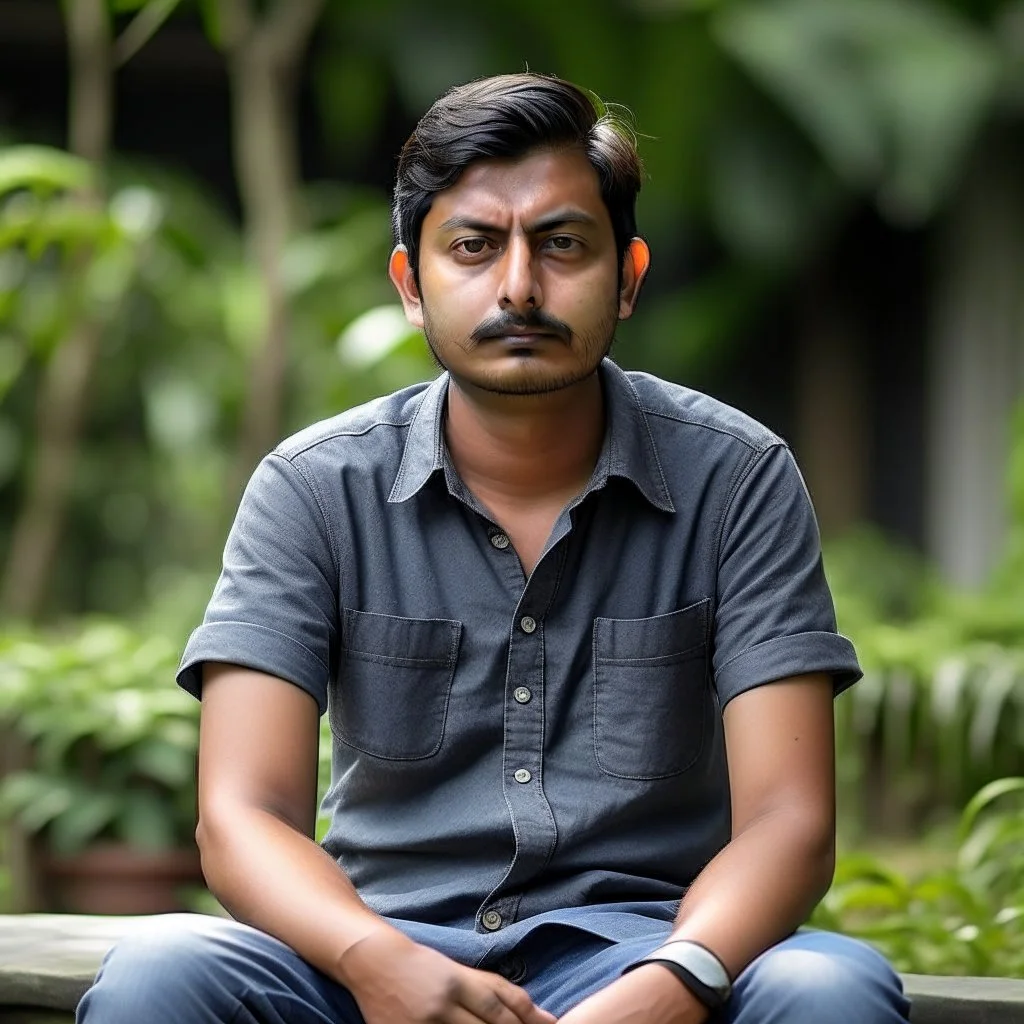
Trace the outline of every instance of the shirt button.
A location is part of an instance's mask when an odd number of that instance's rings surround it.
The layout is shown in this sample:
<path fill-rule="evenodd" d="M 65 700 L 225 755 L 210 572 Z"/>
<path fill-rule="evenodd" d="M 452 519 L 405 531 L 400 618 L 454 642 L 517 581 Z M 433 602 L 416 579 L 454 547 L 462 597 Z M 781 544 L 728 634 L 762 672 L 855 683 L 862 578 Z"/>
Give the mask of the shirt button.
<path fill-rule="evenodd" d="M 524 980 L 527 972 L 527 967 L 525 961 L 519 957 L 514 957 L 500 964 L 497 968 L 497 972 L 514 984 L 517 984 Z"/>
<path fill-rule="evenodd" d="M 510 539 L 505 533 L 497 533 L 490 536 L 490 542 L 497 550 L 504 550 L 508 548 L 510 544 Z"/>
<path fill-rule="evenodd" d="M 502 916 L 497 912 L 492 910 L 484 913 L 482 917 L 482 922 L 485 928 L 490 931 L 495 931 L 501 928 L 502 924 Z"/>
<path fill-rule="evenodd" d="M 526 687 L 521 686 L 515 689 L 513 696 L 516 701 L 521 704 L 526 704 L 532 699 L 532 692 Z"/>
<path fill-rule="evenodd" d="M 517 782 L 521 784 L 525 784 L 531 781 L 532 776 L 529 770 L 522 768 L 515 771 L 514 777 Z"/>
<path fill-rule="evenodd" d="M 520 622 L 520 627 L 524 633 L 531 634 L 537 629 L 537 621 L 532 616 L 524 616 Z"/>

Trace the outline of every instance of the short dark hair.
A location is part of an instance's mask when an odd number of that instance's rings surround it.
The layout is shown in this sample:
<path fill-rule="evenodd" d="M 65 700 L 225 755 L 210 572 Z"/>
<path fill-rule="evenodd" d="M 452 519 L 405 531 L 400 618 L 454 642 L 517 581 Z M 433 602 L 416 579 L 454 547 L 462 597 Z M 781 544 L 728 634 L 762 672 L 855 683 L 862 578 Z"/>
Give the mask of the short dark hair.
<path fill-rule="evenodd" d="M 470 163 L 483 158 L 518 158 L 535 149 L 579 147 L 586 155 L 598 176 L 602 197 L 610 215 L 621 265 L 630 239 L 637 235 L 635 208 L 643 171 L 628 110 L 608 106 L 575 85 L 555 77 L 530 72 L 485 78 L 454 87 L 438 99 L 425 113 L 400 152 L 392 209 L 392 225 L 395 244 L 405 245 L 413 271 L 418 272 L 420 231 L 435 194 L 453 185 Z"/>

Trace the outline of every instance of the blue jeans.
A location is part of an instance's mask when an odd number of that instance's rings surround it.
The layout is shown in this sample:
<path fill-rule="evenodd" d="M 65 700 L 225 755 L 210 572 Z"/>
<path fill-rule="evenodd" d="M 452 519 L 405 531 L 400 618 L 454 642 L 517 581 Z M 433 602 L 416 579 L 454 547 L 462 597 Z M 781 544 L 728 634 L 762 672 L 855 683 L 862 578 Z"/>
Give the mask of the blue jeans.
<path fill-rule="evenodd" d="M 356 1003 L 344 988 L 303 961 L 290 948 L 263 933 L 231 921 L 195 915 L 172 915 L 161 918 L 152 929 L 123 941 L 108 954 L 94 984 L 81 1001 L 76 1020 L 84 1024 L 363 1024 Z M 907 1020 L 908 1006 L 897 977 L 882 956 L 861 942 L 827 932 L 801 931 L 761 955 L 737 980 L 727 1009 L 715 1019 L 716 1024 L 890 1024 Z M 647 938 L 616 943 L 566 926 L 546 926 L 531 932 L 499 968 L 501 973 L 522 985 L 537 1004 L 560 1017 L 590 994 L 612 982 L 624 968 L 660 943 Z"/>

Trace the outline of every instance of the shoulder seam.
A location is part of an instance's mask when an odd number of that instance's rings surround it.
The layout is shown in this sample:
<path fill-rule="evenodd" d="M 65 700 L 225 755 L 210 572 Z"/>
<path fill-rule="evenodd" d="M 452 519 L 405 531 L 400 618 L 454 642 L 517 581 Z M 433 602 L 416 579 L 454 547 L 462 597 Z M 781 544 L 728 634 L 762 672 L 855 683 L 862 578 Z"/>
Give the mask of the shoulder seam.
<path fill-rule="evenodd" d="M 786 442 L 765 427 L 765 439 L 760 443 L 749 437 L 744 436 L 732 430 L 709 422 L 671 414 L 662 410 L 652 410 L 641 404 L 639 409 L 647 415 L 669 420 L 678 423 L 705 429 L 732 437 L 758 454 L 762 454 L 770 448 L 780 445 L 786 446 Z"/>
<path fill-rule="evenodd" d="M 280 457 L 286 461 L 290 462 L 321 444 L 340 437 L 358 437 L 366 435 L 378 427 L 392 427 L 397 428 L 408 427 L 412 421 L 397 422 L 385 421 L 381 420 L 373 423 L 363 429 L 357 430 L 338 429 L 315 439 L 293 451 L 285 451 L 288 441 L 283 442 L 271 453 Z"/>

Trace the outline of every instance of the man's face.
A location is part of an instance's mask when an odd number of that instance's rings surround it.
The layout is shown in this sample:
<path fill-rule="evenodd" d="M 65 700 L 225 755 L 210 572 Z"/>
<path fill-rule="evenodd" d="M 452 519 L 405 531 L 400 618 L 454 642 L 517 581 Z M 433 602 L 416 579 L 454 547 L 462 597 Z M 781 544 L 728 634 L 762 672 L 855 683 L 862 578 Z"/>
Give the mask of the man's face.
<path fill-rule="evenodd" d="M 421 229 L 418 288 L 403 254 L 392 258 L 391 273 L 412 323 L 422 328 L 436 357 L 458 383 L 500 394 L 538 394 L 566 388 L 592 375 L 610 347 L 617 320 L 631 314 L 646 264 L 646 248 L 640 272 L 632 255 L 627 258 L 621 284 L 614 235 L 595 171 L 581 151 L 574 150 L 538 150 L 518 160 L 490 159 L 471 164 L 453 186 L 436 195 Z"/>

